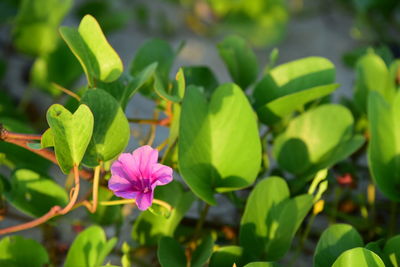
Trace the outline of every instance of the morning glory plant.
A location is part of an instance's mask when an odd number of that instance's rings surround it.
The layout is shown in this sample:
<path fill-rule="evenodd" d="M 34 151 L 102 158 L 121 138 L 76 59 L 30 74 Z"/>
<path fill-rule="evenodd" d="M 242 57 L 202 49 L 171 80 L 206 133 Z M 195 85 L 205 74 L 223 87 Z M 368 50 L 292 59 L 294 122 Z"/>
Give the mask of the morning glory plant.
<path fill-rule="evenodd" d="M 97 267 L 101 266 L 222 267 L 259 267 L 298 266 L 300 257 L 308 258 L 307 266 L 324 267 L 400 266 L 400 239 L 396 204 L 400 198 L 399 136 L 400 96 L 400 61 L 386 55 L 384 60 L 373 48 L 357 51 L 354 96 L 339 103 L 332 100 L 331 95 L 341 85 L 336 82 L 336 67 L 328 58 L 311 56 L 276 65 L 280 51 L 273 49 L 266 66 L 262 66 L 247 40 L 239 36 L 227 36 L 214 47 L 232 80 L 221 84 L 211 68 L 206 66 L 177 66 L 177 73 L 173 72 L 175 61 L 181 50 L 160 39 L 148 40 L 134 52 L 133 60 L 127 65 L 103 35 L 124 21 L 123 16 L 101 1 L 95 1 L 85 8 L 101 5 L 103 12 L 84 16 L 78 26 L 61 26 L 61 21 L 72 5 L 72 0 L 23 0 L 13 26 L 10 50 L 31 55 L 29 86 L 48 94 L 53 102 L 35 124 L 30 124 L 27 107 L 36 106 L 27 93 L 21 100 L 19 109 L 6 92 L 0 92 L 0 265 L 18 267 L 35 266 Z M 153 115 L 145 118 L 132 117 L 127 107 L 138 94 L 155 104 Z M 25 238 L 26 232 L 35 237 L 40 230 L 42 239 Z M 78 80 L 85 75 L 87 83 L 82 87 Z M 127 145 L 131 143 L 140 144 L 133 151 Z"/>

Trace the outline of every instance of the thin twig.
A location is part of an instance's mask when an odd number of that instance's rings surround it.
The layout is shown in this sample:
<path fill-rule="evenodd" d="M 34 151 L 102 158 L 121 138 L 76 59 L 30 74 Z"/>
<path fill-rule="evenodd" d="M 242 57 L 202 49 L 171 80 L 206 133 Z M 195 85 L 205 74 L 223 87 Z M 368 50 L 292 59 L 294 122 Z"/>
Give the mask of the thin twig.
<path fill-rule="evenodd" d="M 79 171 L 77 166 L 74 166 L 74 167 L 75 187 L 71 190 L 73 190 L 73 194 L 69 202 L 66 207 L 62 208 L 59 206 L 54 206 L 44 215 L 32 221 L 22 224 L 5 228 L 4 229 L 0 229 L 0 235 L 2 235 L 23 230 L 29 229 L 37 226 L 46 222 L 52 218 L 58 215 L 63 215 L 69 212 L 75 204 L 78 196 L 79 194 L 80 183 L 79 182 Z"/>
<path fill-rule="evenodd" d="M 65 93 L 74 98 L 75 98 L 79 103 L 81 99 L 80 96 L 70 90 L 67 89 L 60 85 L 56 83 L 52 83 L 52 84 L 56 89 L 60 90 Z"/>
<path fill-rule="evenodd" d="M 118 205 L 127 204 L 133 204 L 137 201 L 134 199 L 123 199 L 121 200 L 105 201 L 101 201 L 100 200 L 99 205 L 106 206 Z M 153 203 L 157 204 L 164 207 L 170 211 L 174 210 L 173 209 L 173 207 L 168 203 L 164 201 L 157 199 L 153 199 Z"/>

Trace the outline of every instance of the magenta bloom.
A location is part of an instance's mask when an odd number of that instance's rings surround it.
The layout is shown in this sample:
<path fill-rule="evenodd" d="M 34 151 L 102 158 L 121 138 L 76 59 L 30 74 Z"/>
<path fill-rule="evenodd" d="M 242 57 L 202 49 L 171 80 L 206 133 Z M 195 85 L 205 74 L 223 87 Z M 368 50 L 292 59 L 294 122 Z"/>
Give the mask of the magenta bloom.
<path fill-rule="evenodd" d="M 158 150 L 146 145 L 139 148 L 130 153 L 122 153 L 116 161 L 111 165 L 111 173 L 112 175 L 108 183 L 108 187 L 113 191 L 116 196 L 128 199 L 136 199 L 136 204 L 140 210 L 146 210 L 152 205 L 153 197 L 153 191 L 157 185 L 164 185 L 170 183 L 173 179 L 172 175 L 173 171 L 170 167 L 157 163 L 158 157 Z"/>

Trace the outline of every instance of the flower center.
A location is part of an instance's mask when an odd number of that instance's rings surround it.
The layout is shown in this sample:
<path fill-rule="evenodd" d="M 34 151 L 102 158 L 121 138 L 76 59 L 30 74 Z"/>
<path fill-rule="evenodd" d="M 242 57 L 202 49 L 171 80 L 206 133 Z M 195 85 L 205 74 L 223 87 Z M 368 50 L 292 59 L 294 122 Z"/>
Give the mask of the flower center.
<path fill-rule="evenodd" d="M 143 193 L 147 193 L 151 190 L 150 189 L 149 187 L 145 187 L 143 191 Z"/>

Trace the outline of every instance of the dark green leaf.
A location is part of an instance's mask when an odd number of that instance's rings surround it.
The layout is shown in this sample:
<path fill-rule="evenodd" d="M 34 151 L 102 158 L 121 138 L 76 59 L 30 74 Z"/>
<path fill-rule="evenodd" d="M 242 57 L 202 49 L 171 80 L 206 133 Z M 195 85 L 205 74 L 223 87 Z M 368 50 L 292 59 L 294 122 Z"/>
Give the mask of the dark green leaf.
<path fill-rule="evenodd" d="M 114 158 L 123 152 L 128 143 L 130 136 L 130 130 L 128 121 L 122 109 L 116 100 L 109 94 L 103 90 L 99 89 L 89 89 L 84 95 L 81 100 L 81 104 L 86 104 L 92 112 L 94 117 L 94 125 L 92 137 L 83 161 L 84 164 L 93 167 L 98 166 L 100 161 L 105 162 Z"/>
<path fill-rule="evenodd" d="M 157 251 L 159 261 L 162 267 L 186 267 L 186 258 L 184 249 L 181 246 L 176 240 L 170 237 L 162 237 L 159 241 L 158 249 L 158 253 Z"/>
<path fill-rule="evenodd" d="M 248 45 L 244 39 L 238 36 L 230 36 L 225 38 L 222 42 L 218 44 L 218 50 L 221 57 L 225 63 L 234 82 L 240 86 L 244 90 L 251 84 L 255 81 L 258 75 L 258 61 L 255 54 L 252 50 Z"/>

